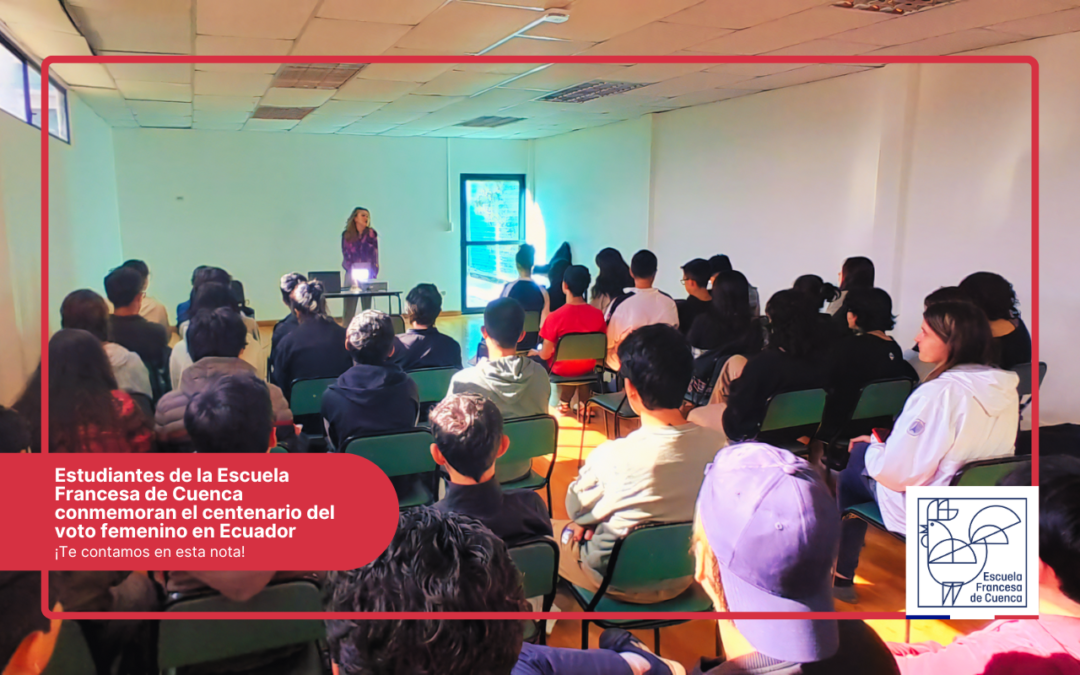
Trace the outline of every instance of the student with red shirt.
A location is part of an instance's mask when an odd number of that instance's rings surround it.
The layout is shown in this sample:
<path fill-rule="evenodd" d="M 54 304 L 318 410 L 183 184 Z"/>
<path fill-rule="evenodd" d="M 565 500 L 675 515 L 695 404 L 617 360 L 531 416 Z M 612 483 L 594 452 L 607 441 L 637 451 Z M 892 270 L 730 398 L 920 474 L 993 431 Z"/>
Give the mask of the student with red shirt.
<path fill-rule="evenodd" d="M 606 332 L 606 324 L 602 312 L 589 304 L 584 297 L 591 281 L 590 273 L 586 267 L 579 265 L 572 265 L 564 273 L 562 287 L 567 299 L 565 304 L 546 318 L 541 327 L 540 334 L 543 344 L 539 351 L 533 350 L 529 355 L 537 355 L 548 362 L 552 374 L 560 376 L 578 376 L 592 372 L 596 365 L 595 360 L 580 360 L 553 362 L 556 346 L 562 336 L 573 333 Z M 583 406 L 591 395 L 590 385 L 559 385 L 560 412 L 569 413 L 571 403 L 576 392 L 579 406 Z"/>

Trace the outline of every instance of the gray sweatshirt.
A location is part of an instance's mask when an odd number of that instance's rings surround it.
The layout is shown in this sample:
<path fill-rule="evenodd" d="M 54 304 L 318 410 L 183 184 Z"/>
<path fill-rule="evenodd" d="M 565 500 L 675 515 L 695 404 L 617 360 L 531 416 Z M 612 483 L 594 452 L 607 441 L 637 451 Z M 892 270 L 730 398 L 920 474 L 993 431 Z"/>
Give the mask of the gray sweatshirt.
<path fill-rule="evenodd" d="M 451 381 L 448 394 L 473 393 L 483 396 L 496 404 L 505 419 L 543 414 L 548 413 L 548 402 L 550 395 L 550 378 L 544 367 L 530 359 L 518 355 L 493 360 L 485 360 L 472 367 L 464 369 L 455 374 Z"/>

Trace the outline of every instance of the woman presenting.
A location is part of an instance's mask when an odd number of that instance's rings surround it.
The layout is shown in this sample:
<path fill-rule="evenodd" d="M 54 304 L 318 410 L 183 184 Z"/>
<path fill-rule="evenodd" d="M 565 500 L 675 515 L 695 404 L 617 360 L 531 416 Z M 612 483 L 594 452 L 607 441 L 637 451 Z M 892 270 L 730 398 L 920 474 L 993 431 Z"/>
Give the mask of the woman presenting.
<path fill-rule="evenodd" d="M 370 226 L 370 213 L 367 208 L 357 207 L 352 212 L 348 219 L 342 237 L 343 268 L 345 269 L 347 279 L 352 282 L 352 270 L 354 266 L 365 264 L 370 265 L 371 271 L 369 280 L 375 279 L 379 271 L 378 238 L 377 232 Z"/>

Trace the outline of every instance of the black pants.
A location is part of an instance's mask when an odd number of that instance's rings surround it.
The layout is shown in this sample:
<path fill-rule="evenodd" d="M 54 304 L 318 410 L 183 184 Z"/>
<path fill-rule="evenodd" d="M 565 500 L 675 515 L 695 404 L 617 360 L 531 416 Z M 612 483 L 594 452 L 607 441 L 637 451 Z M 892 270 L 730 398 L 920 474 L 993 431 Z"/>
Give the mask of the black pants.
<path fill-rule="evenodd" d="M 837 494 L 838 506 L 841 513 L 854 505 L 876 501 L 875 481 L 865 474 L 865 454 L 869 444 L 859 443 L 852 448 L 847 466 L 839 475 L 837 486 Z M 847 518 L 842 523 L 840 547 L 836 570 L 837 575 L 849 579 L 853 579 L 858 565 L 860 553 L 864 545 L 868 524 L 860 518 Z"/>

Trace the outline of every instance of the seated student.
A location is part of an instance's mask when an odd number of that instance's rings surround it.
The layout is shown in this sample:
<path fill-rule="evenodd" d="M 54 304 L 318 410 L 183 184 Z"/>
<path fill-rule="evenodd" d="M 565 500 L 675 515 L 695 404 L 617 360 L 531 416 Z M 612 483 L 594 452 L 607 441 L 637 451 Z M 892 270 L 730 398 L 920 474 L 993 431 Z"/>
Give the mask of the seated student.
<path fill-rule="evenodd" d="M 613 301 L 626 293 L 628 289 L 634 286 L 634 281 L 629 267 L 618 250 L 609 247 L 601 250 L 595 257 L 595 262 L 598 269 L 598 274 L 590 293 L 590 304 L 598 309 L 606 315 L 608 308 Z"/>
<path fill-rule="evenodd" d="M 147 368 L 139 355 L 114 342 L 108 341 L 109 312 L 107 304 L 103 298 L 92 290 L 85 289 L 72 292 L 66 296 L 60 307 L 61 327 L 86 330 L 101 341 L 117 381 L 118 388 L 132 394 L 139 394 L 152 399 L 153 393 Z"/>
<path fill-rule="evenodd" d="M 42 584 L 40 571 L 0 571 L 0 607 L 4 608 L 3 619 L 0 623 L 0 671 L 6 675 L 40 675 L 48 665 L 54 652 L 62 620 L 45 618 L 42 612 Z M 65 609 L 58 601 L 51 574 L 46 603 L 53 611 L 61 612 Z"/>
<path fill-rule="evenodd" d="M 445 496 L 435 505 L 440 511 L 459 513 L 475 517 L 508 544 L 553 534 L 546 506 L 537 492 L 528 489 L 503 491 L 495 475 L 495 461 L 508 450 L 509 438 L 503 434 L 503 421 L 496 405 L 476 394 L 458 394 L 448 397 L 432 410 L 429 417 L 434 442 L 430 449 L 436 463 L 446 468 L 449 478 Z"/>
<path fill-rule="evenodd" d="M 678 311 L 673 298 L 652 286 L 657 272 L 657 258 L 651 251 L 641 250 L 633 256 L 630 269 L 634 282 L 633 291 L 613 301 L 608 308 L 606 315 L 608 340 L 607 344 L 608 354 L 606 365 L 613 370 L 619 370 L 618 346 L 631 332 L 640 327 L 655 324 L 666 324 L 675 328 L 679 327 Z"/>
<path fill-rule="evenodd" d="M 10 454 L 30 452 L 32 444 L 30 429 L 25 419 L 15 410 L 0 405 L 0 454 Z"/>
<path fill-rule="evenodd" d="M 422 283 L 413 288 L 406 297 L 406 317 L 409 322 L 409 328 L 405 334 L 398 336 L 399 353 L 395 352 L 394 361 L 406 371 L 424 368 L 453 367 L 460 369 L 462 365 L 462 351 L 459 343 L 451 337 L 438 331 L 434 325 L 442 309 L 442 295 L 434 284 Z"/>
<path fill-rule="evenodd" d="M 524 334 L 524 311 L 519 303 L 511 298 L 500 298 L 489 303 L 485 309 L 482 331 L 489 356 L 472 367 L 463 369 L 454 375 L 447 394 L 472 393 L 478 394 L 494 402 L 505 419 L 543 414 L 547 414 L 550 391 L 550 379 L 546 370 L 534 360 L 517 354 L 517 347 Z"/>
<path fill-rule="evenodd" d="M 199 285 L 193 293 L 191 307 L 189 312 L 191 316 L 201 311 L 210 311 L 220 308 L 227 308 L 237 313 L 244 325 L 246 333 L 244 349 L 241 353 L 241 358 L 253 367 L 260 378 L 265 379 L 267 366 L 261 343 L 255 338 L 249 327 L 249 319 L 240 313 L 240 306 L 229 286 L 216 282 L 206 282 Z M 194 362 L 189 352 L 186 336 L 190 320 L 184 322 L 178 329 L 181 339 L 173 348 L 169 361 L 169 372 L 173 390 L 178 387 L 184 372 Z"/>
<path fill-rule="evenodd" d="M 572 539 L 563 542 L 559 574 L 570 582 L 593 591 L 599 587 L 614 543 L 635 525 L 648 521 L 675 522 L 692 519 L 695 494 L 705 467 L 724 443 L 721 434 L 687 422 L 678 411 L 691 378 L 693 359 L 688 345 L 676 329 L 666 325 L 649 325 L 635 330 L 620 344 L 619 355 L 628 403 L 641 418 L 641 428 L 624 438 L 604 442 L 590 454 L 567 490 L 566 506 L 570 521 L 555 521 L 556 536 L 562 540 L 564 527 L 572 533 Z M 610 588 L 608 593 L 620 599 L 645 604 L 662 601 L 680 595 L 691 583 L 689 576 L 644 588 Z"/>
<path fill-rule="evenodd" d="M 226 376 L 236 374 L 256 374 L 255 368 L 240 358 L 246 339 L 246 330 L 239 314 L 231 308 L 222 307 L 212 310 L 201 310 L 195 313 L 186 332 L 186 345 L 193 364 L 184 370 L 178 387 L 163 396 L 156 407 L 155 428 L 159 441 L 172 443 L 188 441 L 188 436 L 183 423 L 185 411 L 193 397 L 209 388 L 216 381 Z M 276 423 L 285 438 L 292 436 L 292 414 L 280 389 L 272 383 L 269 387 Z"/>
<path fill-rule="evenodd" d="M 791 288 L 805 295 L 814 308 L 820 312 L 827 304 L 832 302 L 839 297 L 839 290 L 833 285 L 824 281 L 816 275 L 809 274 L 798 277 Z"/>
<path fill-rule="evenodd" d="M 834 321 L 842 326 L 846 324 L 846 310 L 844 306 L 847 293 L 851 290 L 857 288 L 875 288 L 875 268 L 873 262 L 868 258 L 860 256 L 846 258 L 838 275 L 839 281 L 839 294 L 836 299 L 829 303 L 825 311 L 834 317 Z"/>
<path fill-rule="evenodd" d="M 849 292 L 846 300 L 848 325 L 854 332 L 833 344 L 829 365 L 828 384 L 829 394 L 822 425 L 829 432 L 838 431 L 857 406 L 860 390 L 869 383 L 877 380 L 902 378 L 914 381 L 918 379 L 916 371 L 903 357 L 903 349 L 885 332 L 894 328 L 895 320 L 892 314 L 892 301 L 887 292 L 878 288 L 869 289 L 857 288 Z"/>
<path fill-rule="evenodd" d="M 159 324 L 152 323 L 139 315 L 143 292 L 143 278 L 137 271 L 128 267 L 120 267 L 111 271 L 105 278 L 106 293 L 114 308 L 108 327 L 108 340 L 138 354 L 148 368 L 162 369 L 166 367 L 169 357 L 169 344 L 170 336 L 168 330 Z"/>
<path fill-rule="evenodd" d="M 1080 673 L 1080 459 L 1066 456 L 1052 456 L 1040 459 L 1039 512 L 1039 584 L 1040 614 L 1037 619 L 996 621 L 975 632 L 960 636 L 947 646 L 932 642 L 912 644 L 888 643 L 903 675 L 1005 675 L 1016 673 L 1027 675 L 1053 675 Z M 1031 485 L 1030 464 L 1002 480 L 1002 485 Z"/>
<path fill-rule="evenodd" d="M 595 360 L 581 360 L 554 362 L 556 348 L 560 338 L 568 334 L 576 333 L 605 332 L 606 326 L 602 312 L 585 301 L 584 297 L 591 279 L 587 267 L 575 265 L 568 268 L 563 275 L 562 290 L 567 300 L 565 304 L 550 315 L 541 328 L 540 335 L 544 346 L 538 351 L 533 351 L 529 355 L 536 355 L 548 362 L 552 373 L 558 376 L 580 376 L 593 372 L 596 366 Z M 569 413 L 571 403 L 576 393 L 578 400 L 579 410 L 583 410 L 585 402 L 591 397 L 591 385 L 559 385 L 560 413 Z"/>
<path fill-rule="evenodd" d="M 132 269 L 139 273 L 143 280 L 142 290 L 143 296 L 138 314 L 148 321 L 161 325 L 168 331 L 172 332 L 167 310 L 161 302 L 147 294 L 150 277 L 149 267 L 144 261 L 134 259 L 123 262 L 121 266 Z"/>
<path fill-rule="evenodd" d="M 689 417 L 691 421 L 723 432 L 730 441 L 742 441 L 754 436 L 765 414 L 768 400 L 777 393 L 824 387 L 827 383 L 827 373 L 824 355 L 820 353 L 816 314 L 800 293 L 793 290 L 783 290 L 773 295 L 766 307 L 766 315 L 769 321 L 767 344 L 761 352 L 746 359 L 730 358 L 725 365 L 728 374 L 722 376 L 717 388 L 727 391 L 725 401 L 693 410 Z"/>
<path fill-rule="evenodd" d="M 563 280 L 566 270 L 570 267 L 572 263 L 565 259 L 557 259 L 549 264 L 547 273 L 548 281 L 548 286 L 546 290 L 549 298 L 549 313 L 557 310 L 566 304 L 566 297 L 562 287 Z"/>
<path fill-rule="evenodd" d="M 716 280 L 717 276 L 722 273 L 734 271 L 732 265 L 728 256 L 724 254 L 718 254 L 709 258 L 708 261 L 710 268 L 710 274 L 709 287 L 711 289 Z"/>
<path fill-rule="evenodd" d="M 909 398 L 885 442 L 874 442 L 868 435 L 851 439 L 849 462 L 837 481 L 837 500 L 842 511 L 856 504 L 873 501 L 879 505 L 885 525 L 893 532 L 905 532 L 905 493 L 908 487 L 923 485 L 947 485 L 960 468 L 971 461 L 1013 454 L 1019 421 L 1018 375 L 989 366 L 992 345 L 989 324 L 983 311 L 966 302 L 941 302 L 926 309 L 918 338 L 920 361 L 937 364 L 934 370 Z M 853 603 L 859 600 L 852 583 L 866 532 L 866 522 L 852 518 L 844 522 L 834 593 L 841 601 Z"/>
<path fill-rule="evenodd" d="M 300 324 L 279 343 L 274 363 L 273 382 L 279 386 L 287 400 L 291 400 L 291 387 L 294 380 L 308 378 L 337 378 L 352 366 L 352 360 L 345 346 L 345 329 L 327 314 L 322 282 L 316 281 L 299 283 L 293 291 L 293 310 Z"/>
<path fill-rule="evenodd" d="M 532 272 L 535 260 L 535 248 L 529 244 L 521 244 L 515 258 L 519 279 L 508 283 L 504 286 L 500 298 L 511 298 L 517 301 L 525 311 L 540 312 L 541 325 L 549 312 L 550 300 L 546 290 L 535 282 L 532 278 Z M 521 350 L 526 350 L 535 347 L 539 340 L 538 332 L 526 334 L 522 341 Z"/>
<path fill-rule="evenodd" d="M 152 449 L 153 435 L 149 421 L 139 407 L 126 392 L 119 390 L 105 351 L 99 339 L 86 331 L 77 329 L 62 329 L 53 335 L 49 342 L 49 452 L 87 452 L 98 453 L 147 452 Z M 14 407 L 30 424 L 32 452 L 40 452 L 41 396 L 41 370 L 40 365 Z"/>
<path fill-rule="evenodd" d="M 189 320 L 189 313 L 191 301 L 189 294 L 189 299 L 178 304 L 176 308 L 176 325 L 179 329 L 180 325 Z M 191 281 L 192 291 L 193 291 L 202 272 L 211 267 L 204 265 L 199 265 L 193 271 Z"/>
<path fill-rule="evenodd" d="M 273 363 L 278 345 L 282 339 L 299 325 L 298 318 L 293 310 L 291 294 L 298 284 L 302 282 L 307 282 L 307 278 L 299 273 L 293 272 L 282 276 L 279 285 L 283 302 L 288 309 L 288 314 L 274 325 L 271 342 L 270 362 Z"/>
<path fill-rule="evenodd" d="M 322 398 L 321 411 L 324 418 L 329 440 L 338 451 L 344 450 L 344 442 L 352 437 L 367 436 L 415 427 L 419 412 L 419 396 L 416 384 L 391 358 L 394 351 L 394 330 L 389 316 L 377 310 L 364 310 L 354 316 L 346 332 L 346 346 L 354 365 L 328 387 Z"/>
<path fill-rule="evenodd" d="M 994 364 L 1005 369 L 1010 369 L 1018 365 L 1030 363 L 1032 358 L 1032 347 L 1030 334 L 1020 315 L 1017 305 L 1018 301 L 1012 286 L 1005 278 L 991 272 L 979 272 L 968 276 L 959 284 L 959 290 L 966 294 L 974 304 L 985 312 L 989 320 L 994 343 Z"/>
<path fill-rule="evenodd" d="M 688 294 L 687 299 L 676 301 L 680 333 L 688 334 L 696 318 L 710 309 L 711 303 L 711 297 L 709 289 L 709 280 L 711 276 L 711 269 L 707 260 L 697 258 L 685 264 L 682 268 L 683 276 L 682 283 Z"/>

